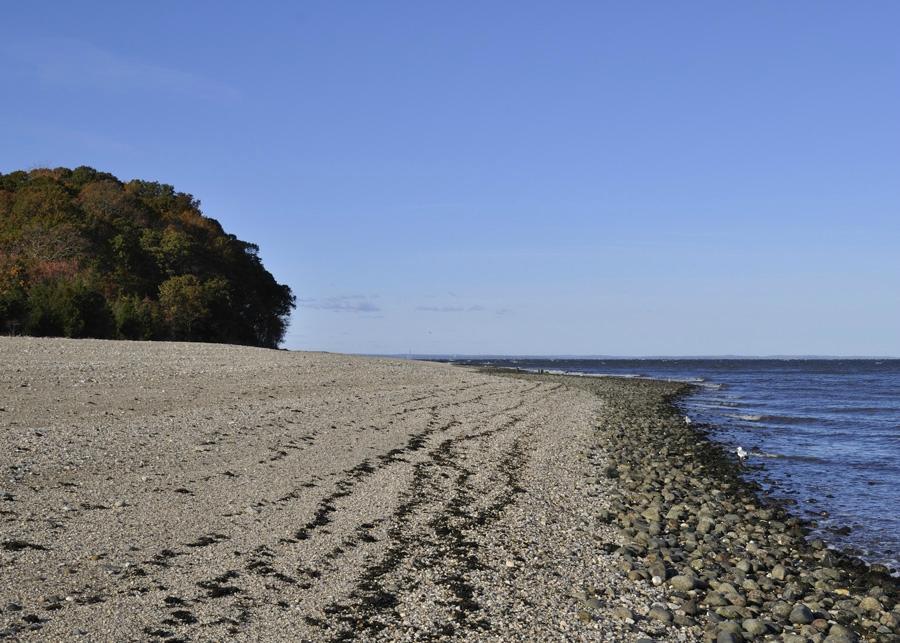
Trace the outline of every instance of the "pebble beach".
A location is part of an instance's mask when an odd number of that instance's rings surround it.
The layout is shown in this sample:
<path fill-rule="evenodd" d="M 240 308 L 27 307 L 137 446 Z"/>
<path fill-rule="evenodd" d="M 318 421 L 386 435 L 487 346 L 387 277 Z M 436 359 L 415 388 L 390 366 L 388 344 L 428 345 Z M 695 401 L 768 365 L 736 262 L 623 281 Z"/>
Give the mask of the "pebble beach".
<path fill-rule="evenodd" d="M 676 404 L 688 387 L 668 382 L 487 372 L 441 364 L 201 344 L 0 338 L 0 639 L 31 641 L 381 640 L 788 641 L 897 641 L 900 616 L 896 578 L 806 539 L 807 526 L 741 478 L 740 462 L 704 437 L 704 428 L 686 423 Z"/>

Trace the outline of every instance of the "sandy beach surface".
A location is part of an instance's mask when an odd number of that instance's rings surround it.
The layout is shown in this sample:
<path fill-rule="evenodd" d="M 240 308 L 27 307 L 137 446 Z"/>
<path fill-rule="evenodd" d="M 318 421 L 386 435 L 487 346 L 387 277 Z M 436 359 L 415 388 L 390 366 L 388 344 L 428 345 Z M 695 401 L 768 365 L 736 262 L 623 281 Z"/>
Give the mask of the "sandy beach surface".
<path fill-rule="evenodd" d="M 630 581 L 613 550 L 619 534 L 607 519 L 612 480 L 600 474 L 608 462 L 593 433 L 604 403 L 596 394 L 554 382 L 496 377 L 446 365 L 212 345 L 1 338 L 0 357 L 0 638 L 19 640 L 257 640 L 424 639 L 511 640 L 697 640 L 702 630 L 689 618 L 684 626 L 641 615 L 672 608 L 661 587 Z"/>

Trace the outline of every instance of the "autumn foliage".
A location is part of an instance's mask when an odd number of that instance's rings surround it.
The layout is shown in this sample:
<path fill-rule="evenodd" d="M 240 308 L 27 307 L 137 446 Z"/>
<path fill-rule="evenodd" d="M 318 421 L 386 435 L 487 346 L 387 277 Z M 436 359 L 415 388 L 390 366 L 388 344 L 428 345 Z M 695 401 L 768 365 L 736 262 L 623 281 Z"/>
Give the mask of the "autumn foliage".
<path fill-rule="evenodd" d="M 257 246 L 225 233 L 218 221 L 202 215 L 198 200 L 165 184 L 135 180 L 124 183 L 111 175 L 85 167 L 0 174 L 0 332 L 47 336 L 208 341 L 275 347 L 283 340 L 294 299 L 289 287 L 278 283 L 260 262 Z"/>

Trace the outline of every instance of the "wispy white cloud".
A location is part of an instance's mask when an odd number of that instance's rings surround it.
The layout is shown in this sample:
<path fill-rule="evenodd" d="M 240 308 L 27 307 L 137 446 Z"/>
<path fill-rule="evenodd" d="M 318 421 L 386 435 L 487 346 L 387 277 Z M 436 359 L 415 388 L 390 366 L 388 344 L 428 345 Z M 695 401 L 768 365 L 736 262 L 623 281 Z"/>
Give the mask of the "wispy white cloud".
<path fill-rule="evenodd" d="M 2 47 L 3 53 L 29 67 L 39 79 L 52 84 L 99 88 L 107 90 L 132 92 L 138 90 L 194 96 L 212 100 L 232 99 L 238 96 L 237 90 L 227 84 L 176 68 L 162 66 L 133 59 L 80 40 L 72 39 L 52 38 L 8 43 Z"/>
<path fill-rule="evenodd" d="M 382 309 L 368 297 L 364 295 L 345 295 L 341 296 L 322 298 L 298 299 L 298 304 L 300 308 L 324 310 L 335 312 L 360 313 L 371 313 L 378 312 Z"/>

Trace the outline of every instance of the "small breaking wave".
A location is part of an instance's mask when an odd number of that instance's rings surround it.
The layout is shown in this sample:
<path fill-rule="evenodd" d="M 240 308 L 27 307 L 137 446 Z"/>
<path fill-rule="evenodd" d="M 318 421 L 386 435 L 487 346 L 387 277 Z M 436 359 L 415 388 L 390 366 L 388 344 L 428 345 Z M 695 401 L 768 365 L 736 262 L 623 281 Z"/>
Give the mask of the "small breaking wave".
<path fill-rule="evenodd" d="M 718 409 L 727 408 L 732 408 L 744 406 L 744 403 L 732 400 L 726 400 L 715 398 L 714 399 L 710 399 L 708 404 L 695 403 L 696 406 L 702 406 L 705 408 L 714 408 Z"/>
<path fill-rule="evenodd" d="M 824 421 L 818 418 L 802 416 L 768 415 L 770 414 L 728 414 L 727 417 L 748 422 L 760 422 L 770 424 L 790 425 L 809 424 L 819 424 Z"/>
<path fill-rule="evenodd" d="M 767 422 L 782 424 L 808 424 L 821 423 L 824 421 L 819 418 L 804 416 L 764 415 L 763 420 Z"/>
<path fill-rule="evenodd" d="M 755 448 L 750 451 L 752 456 L 760 458 L 777 459 L 783 458 L 784 456 L 780 454 L 768 452 Z"/>

